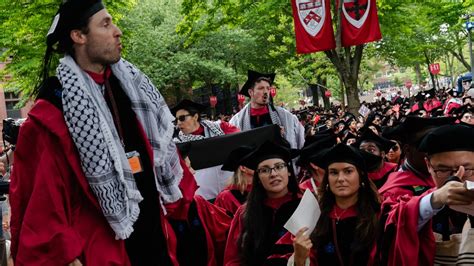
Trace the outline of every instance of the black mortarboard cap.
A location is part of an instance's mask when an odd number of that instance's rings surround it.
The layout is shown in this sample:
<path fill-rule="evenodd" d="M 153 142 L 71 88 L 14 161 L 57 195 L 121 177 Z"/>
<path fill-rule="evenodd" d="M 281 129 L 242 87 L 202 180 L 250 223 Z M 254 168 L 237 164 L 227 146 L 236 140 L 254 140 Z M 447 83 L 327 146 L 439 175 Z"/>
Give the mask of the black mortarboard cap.
<path fill-rule="evenodd" d="M 425 98 L 434 98 L 436 96 L 436 92 L 435 88 L 432 88 L 432 89 L 425 91 Z"/>
<path fill-rule="evenodd" d="M 197 170 L 211 167 L 223 164 L 227 159 L 232 151 L 242 146 L 254 146 L 256 147 L 269 140 L 273 141 L 278 138 L 281 138 L 280 127 L 277 125 L 269 125 L 246 131 L 209 138 L 183 143 L 177 143 L 178 148 L 189 143 L 191 144 L 189 155 L 189 158 L 192 163 L 194 169 Z"/>
<path fill-rule="evenodd" d="M 266 74 L 257 72 L 252 70 L 248 70 L 248 78 L 244 85 L 242 87 L 239 93 L 240 94 L 245 96 L 250 97 L 248 90 L 252 88 L 257 79 L 262 78 L 266 78 L 270 80 L 270 85 L 272 85 L 275 78 L 276 73 L 270 73 Z"/>
<path fill-rule="evenodd" d="M 182 158 L 184 159 L 184 158 L 188 157 L 191 149 L 191 143 L 189 142 L 185 143 L 184 143 L 178 146 L 177 147 L 180 153 Z"/>
<path fill-rule="evenodd" d="M 387 153 L 396 143 L 390 140 L 375 134 L 372 130 L 368 129 L 363 132 L 363 133 L 358 139 L 356 143 L 356 147 L 358 147 L 364 142 L 372 142 L 376 144 L 380 149 Z"/>
<path fill-rule="evenodd" d="M 311 162 L 317 165 L 321 165 L 321 158 L 325 151 L 330 148 L 337 144 L 337 140 L 332 134 L 322 138 L 302 148 L 297 163 L 295 164 L 303 166 Z"/>
<path fill-rule="evenodd" d="M 447 91 L 449 95 L 453 96 L 454 97 L 458 97 L 462 96 L 463 92 L 458 90 L 454 88 L 452 88 Z"/>
<path fill-rule="evenodd" d="M 444 110 L 440 107 L 436 107 L 438 108 L 434 108 L 431 112 L 431 116 L 434 117 L 440 117 L 444 116 Z"/>
<path fill-rule="evenodd" d="M 456 118 L 449 117 L 445 117 L 425 118 L 413 116 L 408 116 L 404 121 L 395 127 L 388 127 L 384 130 L 383 134 L 384 138 L 398 140 L 405 144 L 415 143 L 422 139 L 428 131 L 440 126 L 448 124 L 453 124 Z"/>
<path fill-rule="evenodd" d="M 229 171 L 233 172 L 237 170 L 237 169 L 242 163 L 255 149 L 255 147 L 249 146 L 241 146 L 234 150 L 230 153 L 227 159 L 224 163 L 221 169 L 225 171 Z"/>
<path fill-rule="evenodd" d="M 373 154 L 364 150 L 360 150 L 360 152 L 363 158 L 366 166 L 366 170 L 369 172 L 372 172 L 376 170 L 380 167 L 380 164 L 383 160 L 383 158 L 379 156 Z"/>
<path fill-rule="evenodd" d="M 328 129 L 325 125 L 323 125 L 317 128 L 321 129 L 323 130 L 317 131 L 315 135 L 309 136 L 308 135 L 305 139 L 304 147 L 308 146 L 313 143 L 329 136 L 335 138 L 337 137 L 333 130 L 332 129 Z"/>
<path fill-rule="evenodd" d="M 344 126 L 342 130 L 341 131 L 345 130 L 346 128 L 347 130 L 348 124 L 343 120 L 338 121 L 336 124 L 335 122 L 334 128 L 336 129 L 341 125 L 343 125 Z"/>
<path fill-rule="evenodd" d="M 253 170 L 257 169 L 259 163 L 268 159 L 279 158 L 288 163 L 292 159 L 290 149 L 272 141 L 267 141 L 257 148 L 250 154 L 248 156 L 244 162 L 241 163 L 245 166 Z"/>
<path fill-rule="evenodd" d="M 327 169 L 329 165 L 333 163 L 342 162 L 349 163 L 365 171 L 366 171 L 366 166 L 365 161 L 359 150 L 351 146 L 341 143 L 340 143 L 335 146 L 327 151 L 322 158 L 322 165 Z"/>
<path fill-rule="evenodd" d="M 354 139 L 357 140 L 358 136 L 349 131 L 345 136 L 343 140 L 341 141 L 346 144 L 348 143 L 346 142 L 350 139 Z"/>
<path fill-rule="evenodd" d="M 458 116 L 456 117 L 461 118 L 464 114 L 468 112 L 472 112 L 472 108 L 471 105 L 464 105 L 460 107 L 459 108 L 453 109 L 452 114 Z"/>
<path fill-rule="evenodd" d="M 185 99 L 181 101 L 171 109 L 172 114 L 175 116 L 176 116 L 177 111 L 183 109 L 189 111 L 194 110 L 198 112 L 199 113 L 201 113 L 205 111 L 207 107 L 203 105 L 192 101 L 187 99 Z"/>
<path fill-rule="evenodd" d="M 424 137 L 418 148 L 420 152 L 425 152 L 429 155 L 443 152 L 456 151 L 474 151 L 474 127 L 463 125 L 445 125 L 438 128 L 432 131 Z"/>
<path fill-rule="evenodd" d="M 424 91 L 419 91 L 415 96 L 415 100 L 418 101 L 424 101 L 426 96 L 426 92 Z"/>
<path fill-rule="evenodd" d="M 61 40 L 68 36 L 69 36 L 71 30 L 78 29 L 86 23 L 89 18 L 101 10 L 105 8 L 101 0 L 69 0 L 61 4 L 59 9 L 53 21 L 50 29 L 47 35 L 47 46 L 51 47 Z"/>

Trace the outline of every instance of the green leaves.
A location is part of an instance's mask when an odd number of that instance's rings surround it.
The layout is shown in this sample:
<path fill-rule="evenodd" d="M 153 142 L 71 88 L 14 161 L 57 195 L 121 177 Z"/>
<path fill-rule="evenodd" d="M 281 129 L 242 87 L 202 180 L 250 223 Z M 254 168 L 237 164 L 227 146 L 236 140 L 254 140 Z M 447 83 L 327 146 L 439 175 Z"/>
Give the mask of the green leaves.
<path fill-rule="evenodd" d="M 20 1 L 0 0 L 0 37 L 0 47 L 6 48 L 2 55 L 1 61 L 12 55 L 12 61 L 3 72 L 2 75 L 7 73 L 13 76 L 11 80 L 5 84 L 5 89 L 23 93 L 26 98 L 30 96 L 39 79 L 40 71 L 44 54 L 46 49 L 46 35 L 50 27 L 53 18 L 62 0 L 50 0 Z M 108 0 L 103 2 L 105 2 L 109 11 L 113 16 L 116 21 L 121 19 L 129 8 L 133 7 L 137 0 Z"/>

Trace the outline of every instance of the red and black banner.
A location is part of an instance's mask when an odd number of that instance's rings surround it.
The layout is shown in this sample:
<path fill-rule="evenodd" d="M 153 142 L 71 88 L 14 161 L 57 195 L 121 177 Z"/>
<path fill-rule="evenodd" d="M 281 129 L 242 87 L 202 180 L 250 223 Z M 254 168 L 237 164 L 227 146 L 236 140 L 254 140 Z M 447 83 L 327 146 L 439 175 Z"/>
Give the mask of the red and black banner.
<path fill-rule="evenodd" d="M 296 43 L 297 53 L 309 53 L 334 49 L 336 45 L 335 44 L 334 35 L 330 10 L 330 0 L 292 0 L 293 15 L 295 27 Z"/>
<path fill-rule="evenodd" d="M 343 0 L 343 6 L 341 15 L 342 17 L 341 25 L 342 45 L 343 47 L 358 45 L 379 40 L 382 38 L 377 13 L 376 0 Z"/>

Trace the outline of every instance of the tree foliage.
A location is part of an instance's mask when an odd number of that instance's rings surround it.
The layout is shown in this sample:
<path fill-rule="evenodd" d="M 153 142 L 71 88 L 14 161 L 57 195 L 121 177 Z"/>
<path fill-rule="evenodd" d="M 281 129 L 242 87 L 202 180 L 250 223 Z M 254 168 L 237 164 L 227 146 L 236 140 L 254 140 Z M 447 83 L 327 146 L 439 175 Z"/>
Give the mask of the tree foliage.
<path fill-rule="evenodd" d="M 27 98 L 37 84 L 43 58 L 46 48 L 46 35 L 56 12 L 62 0 L 37 0 L 33 1 L 17 0 L 13 1 L 9 0 L 0 0 L 0 42 L 0 47 L 5 49 L 2 56 L 3 60 L 10 56 L 12 60 L 4 72 L 9 74 L 13 77 L 6 85 L 6 89 L 13 90 L 17 92 L 22 92 Z M 135 4 L 135 0 L 106 0 L 105 3 L 109 11 L 114 17 L 116 21 L 120 20 L 129 8 Z"/>
<path fill-rule="evenodd" d="M 445 1 L 403 2 L 388 0 L 382 0 L 381 19 L 383 38 L 377 51 L 381 57 L 385 58 L 392 64 L 405 67 L 416 67 L 421 66 L 421 70 L 428 74 L 428 65 L 436 61 L 445 59 L 448 55 L 454 56 L 467 70 L 470 70 L 470 66 L 465 57 L 464 52 L 467 41 L 467 33 L 462 25 L 463 21 L 461 15 L 473 12 L 473 1 Z M 422 73 L 418 73 L 420 77 Z"/>

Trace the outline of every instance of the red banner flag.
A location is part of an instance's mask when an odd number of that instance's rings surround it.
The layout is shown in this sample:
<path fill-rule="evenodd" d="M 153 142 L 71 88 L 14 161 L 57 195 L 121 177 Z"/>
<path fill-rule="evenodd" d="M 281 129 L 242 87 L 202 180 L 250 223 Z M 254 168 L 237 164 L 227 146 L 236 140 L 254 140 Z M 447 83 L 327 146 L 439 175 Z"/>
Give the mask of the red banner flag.
<path fill-rule="evenodd" d="M 296 44 L 297 53 L 310 53 L 320 51 L 335 49 L 335 43 L 331 17 L 330 8 L 330 0 L 292 0 L 293 15 L 295 28 Z"/>
<path fill-rule="evenodd" d="M 343 0 L 342 17 L 341 25 L 342 43 L 343 47 L 358 45 L 379 40 L 382 38 L 377 13 L 376 0 Z"/>

